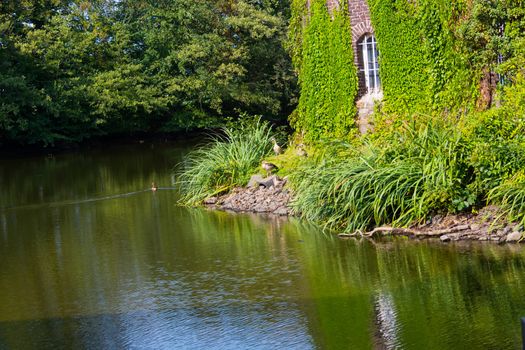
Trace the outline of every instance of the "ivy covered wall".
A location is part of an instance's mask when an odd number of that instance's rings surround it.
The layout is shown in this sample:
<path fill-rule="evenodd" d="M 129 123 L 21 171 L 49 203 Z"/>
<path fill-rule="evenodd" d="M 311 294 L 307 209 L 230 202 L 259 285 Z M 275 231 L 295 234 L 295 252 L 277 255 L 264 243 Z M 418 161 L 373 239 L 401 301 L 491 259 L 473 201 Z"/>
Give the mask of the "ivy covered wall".
<path fill-rule="evenodd" d="M 384 100 L 384 112 L 402 115 L 417 113 L 454 112 L 467 110 L 472 107 L 478 92 L 477 85 L 479 81 L 474 70 L 470 66 L 462 47 L 455 37 L 454 33 L 455 25 L 465 10 L 460 1 L 448 2 L 436 0 L 399 1 L 393 0 L 368 0 L 380 56 L 380 72 L 383 84 Z"/>
<path fill-rule="evenodd" d="M 417 114 L 456 118 L 492 107 L 499 82 L 514 84 L 518 75 L 524 74 L 525 40 L 525 0 L 458 0 L 450 2 L 439 0 L 367 0 L 379 51 L 380 73 L 384 98 L 374 120 L 378 129 L 393 122 L 401 122 Z M 307 141 L 328 137 L 343 138 L 353 135 L 355 128 L 355 99 L 357 91 L 357 70 L 353 62 L 351 27 L 348 5 L 357 0 L 339 1 L 339 7 L 327 9 L 326 0 L 293 0 L 288 46 L 299 78 L 301 95 L 298 107 L 290 119 L 297 131 L 305 133 Z M 500 94 L 499 101 L 504 102 L 505 96 Z"/>
<path fill-rule="evenodd" d="M 347 3 L 328 11 L 325 0 L 310 0 L 308 5 L 306 0 L 296 0 L 293 4 L 293 18 L 291 26 L 289 47 L 294 57 L 294 63 L 298 73 L 301 90 L 301 94 L 298 107 L 290 119 L 293 127 L 304 135 L 306 141 L 314 141 L 324 138 L 348 138 L 356 132 L 355 114 L 356 115 L 355 99 L 357 92 L 357 73 L 355 67 Z"/>

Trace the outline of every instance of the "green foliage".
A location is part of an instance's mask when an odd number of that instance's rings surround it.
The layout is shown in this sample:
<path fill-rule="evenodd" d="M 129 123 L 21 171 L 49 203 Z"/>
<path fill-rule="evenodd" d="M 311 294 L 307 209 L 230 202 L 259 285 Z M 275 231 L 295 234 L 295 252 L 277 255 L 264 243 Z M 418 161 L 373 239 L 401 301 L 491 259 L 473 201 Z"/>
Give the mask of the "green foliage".
<path fill-rule="evenodd" d="M 272 154 L 272 142 L 273 132 L 268 122 L 262 121 L 258 118 L 254 120 L 247 118 L 242 123 L 222 128 L 222 134 L 213 136 L 208 144 L 190 153 L 182 164 L 183 168 L 178 181 L 182 193 L 181 202 L 188 204 L 198 204 L 207 198 L 246 184 L 251 176 L 257 169 L 264 158 Z"/>
<path fill-rule="evenodd" d="M 459 116 L 471 113 L 475 108 L 484 109 L 492 102 L 494 75 L 489 73 L 496 71 L 504 75 L 507 81 L 513 82 L 525 56 L 525 42 L 523 34 L 525 26 L 523 1 L 506 1 L 464 0 L 448 3 L 438 0 L 399 1 L 393 0 L 370 0 L 369 6 L 380 53 L 380 69 L 384 98 L 376 118 L 376 131 L 392 125 L 399 127 L 403 121 L 415 114 Z M 292 125 L 300 132 L 304 132 L 307 141 L 314 141 L 324 137 L 340 138 L 347 136 L 352 129 L 355 112 L 353 105 L 356 94 L 356 72 L 353 63 L 346 2 L 340 11 L 329 14 L 324 1 L 293 0 L 292 5 L 292 16 L 289 29 L 288 47 L 300 79 L 301 95 L 298 108 L 290 118 Z"/>
<path fill-rule="evenodd" d="M 0 142 L 51 144 L 58 141 L 78 141 L 93 135 L 141 131 L 170 131 L 204 127 L 223 123 L 226 116 L 237 110 L 264 114 L 275 118 L 289 114 L 295 99 L 295 82 L 290 59 L 283 48 L 288 18 L 287 2 L 243 0 L 227 1 L 175 1 L 95 0 L 89 1 L 26 0 L 19 2 L 3 2 L 0 6 Z"/>
<path fill-rule="evenodd" d="M 458 211 L 472 205 L 474 200 L 464 189 L 466 163 L 463 150 L 464 146 L 460 136 L 454 129 L 435 122 L 430 122 L 426 124 L 407 126 L 404 132 L 382 144 L 368 144 L 361 150 L 358 156 L 325 160 L 317 164 L 305 167 L 292 176 L 296 192 L 295 208 L 307 219 L 322 222 L 328 227 L 351 231 L 367 229 L 372 226 L 385 224 L 406 225 L 424 220 L 431 212 Z"/>
<path fill-rule="evenodd" d="M 468 115 L 459 120 L 420 116 L 390 133 L 383 133 L 381 139 L 373 135 L 365 145 L 342 153 L 340 147 L 331 152 L 328 147 L 322 157 L 299 169 L 291 178 L 296 188 L 295 208 L 308 219 L 324 223 L 327 227 L 352 231 L 365 229 L 382 224 L 407 225 L 420 222 L 435 213 L 454 213 L 478 208 L 489 203 L 501 205 L 511 220 L 522 220 L 525 216 L 518 213 L 525 207 L 522 179 L 525 166 L 525 137 L 523 133 L 525 126 L 525 86 L 523 77 L 517 76 L 514 85 L 507 86 L 502 92 L 505 102 L 500 107 Z"/>
<path fill-rule="evenodd" d="M 380 72 L 382 80 L 384 95 L 382 119 L 386 119 L 389 123 L 401 120 L 406 120 L 406 116 L 418 113 L 441 115 L 458 115 L 470 113 L 474 108 L 483 109 L 490 106 L 494 92 L 494 71 L 502 74 L 507 82 L 513 82 L 524 62 L 525 44 L 525 9 L 523 1 L 491 1 L 482 0 L 447 2 L 436 0 L 401 1 L 389 0 L 371 0 L 369 3 L 380 55 Z"/>
<path fill-rule="evenodd" d="M 519 72 L 525 64 L 525 8 L 523 0 L 510 1 L 462 0 L 448 3 L 440 0 L 399 1 L 395 0 L 369 0 L 368 4 L 380 54 L 380 71 L 384 97 L 374 120 L 377 131 L 399 128 L 405 120 L 419 114 L 455 118 L 488 108 L 495 100 L 496 72 L 502 75 L 503 82 L 514 84 Z M 336 10 L 332 17 L 327 11 L 325 1 L 294 0 L 287 44 L 300 79 L 301 95 L 298 108 L 290 118 L 292 125 L 310 141 L 325 137 L 340 138 L 348 135 L 355 112 L 344 104 L 355 99 L 355 70 L 351 58 L 333 50 L 339 37 L 335 32 L 348 33 L 349 23 L 337 27 L 338 16 L 343 15 L 344 21 L 348 21 L 346 2 L 340 12 Z M 331 82 L 335 75 L 344 86 L 336 86 Z M 342 72 L 350 76 L 339 77 Z"/>
<path fill-rule="evenodd" d="M 354 61 L 347 4 L 343 4 L 341 9 L 335 11 L 330 15 L 323 0 L 310 1 L 309 17 L 296 17 L 294 25 L 296 32 L 292 32 L 292 42 L 295 46 L 295 62 L 298 66 L 301 93 L 298 107 L 291 118 L 291 122 L 295 129 L 304 133 L 305 141 L 315 141 L 325 137 L 346 138 L 356 130 L 354 118 L 356 114 L 355 99 L 357 92 L 357 74 Z M 294 6 L 300 13 L 302 4 L 298 1 L 294 1 Z M 306 21 L 301 31 L 298 22 Z M 298 41 L 303 45 L 298 49 Z"/>
<path fill-rule="evenodd" d="M 507 214 L 509 221 L 517 221 L 524 225 L 525 225 L 525 171 L 521 170 L 512 177 L 490 191 L 489 196 L 489 201 L 500 206 L 504 214 Z"/>
<path fill-rule="evenodd" d="M 496 70 L 511 80 L 517 75 L 519 68 L 523 66 L 524 61 L 525 4 L 523 0 L 504 1 L 482 0 L 475 0 L 468 8 L 468 16 L 458 24 L 457 29 L 458 38 L 466 49 L 465 53 L 470 65 L 480 70 L 487 66 L 490 70 Z M 505 60 L 498 65 L 498 56 Z"/>
<path fill-rule="evenodd" d="M 303 32 L 308 20 L 308 2 L 305 0 L 291 0 L 291 16 L 288 31 L 288 38 L 286 42 L 286 47 L 289 52 L 292 59 L 293 65 L 297 72 L 299 72 L 302 65 L 303 36 Z"/>
<path fill-rule="evenodd" d="M 501 184 L 501 182 L 509 178 L 520 169 L 525 169 L 525 138 L 524 134 L 525 126 L 525 80 L 521 74 L 515 77 L 515 84 L 507 86 L 501 91 L 502 105 L 483 112 L 474 113 L 463 118 L 459 125 L 464 136 L 462 137 L 469 143 L 469 163 L 474 173 L 474 180 L 470 186 L 472 191 L 476 193 L 484 200 L 488 191 Z"/>
<path fill-rule="evenodd" d="M 473 105 L 477 91 L 477 82 L 476 74 L 468 65 L 468 61 L 458 47 L 459 43 L 455 40 L 454 25 L 457 20 L 456 15 L 463 10 L 461 2 L 448 3 L 437 0 L 401 1 L 389 0 L 371 0 L 370 5 L 371 15 L 380 54 L 380 71 L 384 96 L 384 112 L 404 117 L 417 112 L 428 113 L 458 112 L 463 111 Z"/>
<path fill-rule="evenodd" d="M 368 136 L 368 145 L 356 147 L 356 141 L 346 152 L 340 147 L 325 147 L 320 156 L 299 169 L 292 177 L 297 188 L 296 208 L 307 218 L 325 223 L 328 227 L 354 230 L 387 223 L 405 225 L 420 221 L 435 212 L 458 212 L 487 204 L 488 193 L 508 182 L 516 173 L 525 169 L 525 141 L 523 135 L 525 116 L 525 86 L 523 67 L 525 63 L 525 6 L 523 1 L 464 0 L 448 3 L 438 0 L 399 1 L 395 0 L 369 0 L 369 4 L 379 50 L 380 69 L 384 98 L 374 118 L 376 132 Z M 290 118 L 293 125 L 308 141 L 317 141 L 325 137 L 339 139 L 349 135 L 355 111 L 345 110 L 344 102 L 354 102 L 356 74 L 352 58 L 330 51 L 337 46 L 334 33 L 338 16 L 345 13 L 346 7 L 330 16 L 323 1 L 307 1 L 295 0 L 293 4 L 288 46 L 299 74 L 301 93 L 298 109 Z M 347 87 L 330 85 L 333 77 L 351 71 L 352 76 L 338 77 Z M 495 99 L 496 71 L 503 82 Z M 335 96 L 335 88 L 348 94 Z M 491 109 L 480 111 L 490 106 L 493 101 L 498 101 Z M 503 198 L 493 194 L 493 201 Z M 341 62 L 333 57 L 345 57 Z"/>

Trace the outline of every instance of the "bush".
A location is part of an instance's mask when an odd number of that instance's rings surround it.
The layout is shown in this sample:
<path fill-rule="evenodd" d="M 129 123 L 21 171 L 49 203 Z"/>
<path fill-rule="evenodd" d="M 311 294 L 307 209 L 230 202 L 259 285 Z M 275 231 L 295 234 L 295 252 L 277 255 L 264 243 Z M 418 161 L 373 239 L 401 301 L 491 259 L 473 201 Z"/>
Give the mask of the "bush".
<path fill-rule="evenodd" d="M 211 136 L 209 143 L 188 154 L 182 165 L 183 169 L 178 178 L 178 183 L 182 194 L 181 201 L 186 204 L 196 204 L 210 197 L 232 189 L 237 186 L 245 185 L 263 158 L 269 156 L 272 152 L 272 144 L 271 139 L 273 135 L 271 126 L 265 121 L 257 118 L 242 121 L 238 124 L 223 128 L 222 133 Z"/>
<path fill-rule="evenodd" d="M 522 75 L 518 75 L 514 84 L 506 87 L 500 93 L 501 105 L 484 112 L 476 113 L 467 116 L 460 122 L 460 128 L 469 148 L 469 164 L 473 171 L 473 180 L 469 187 L 484 202 L 489 191 L 511 177 L 519 170 L 525 168 L 525 109 L 525 80 Z"/>

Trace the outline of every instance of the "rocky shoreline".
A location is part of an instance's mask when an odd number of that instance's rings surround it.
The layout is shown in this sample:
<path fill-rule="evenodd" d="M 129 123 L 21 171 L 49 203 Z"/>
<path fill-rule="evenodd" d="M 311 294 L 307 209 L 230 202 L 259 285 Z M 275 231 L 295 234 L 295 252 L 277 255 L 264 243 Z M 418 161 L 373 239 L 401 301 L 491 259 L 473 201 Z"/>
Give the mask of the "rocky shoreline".
<path fill-rule="evenodd" d="M 462 230 L 457 230 L 457 232 L 440 235 L 439 239 L 444 242 L 463 240 L 467 240 L 488 241 L 500 243 L 515 243 L 520 242 L 523 238 L 523 228 L 521 224 L 509 222 L 504 222 L 499 219 L 500 215 L 499 208 L 490 206 L 483 208 L 477 215 L 462 215 L 448 216 L 434 224 L 427 225 L 426 230 L 432 230 L 436 227 L 443 227 L 447 226 L 451 228 L 465 228 Z"/>
<path fill-rule="evenodd" d="M 369 232 L 357 232 L 349 234 L 339 234 L 339 238 L 362 237 L 375 238 L 383 236 L 406 236 L 413 239 L 438 239 L 443 242 L 468 241 L 476 241 L 501 243 L 517 243 L 525 241 L 524 227 L 517 223 L 507 222 L 501 219 L 502 215 L 498 208 L 494 206 L 489 206 L 481 209 L 477 214 L 463 214 L 442 216 L 436 215 L 424 224 L 406 228 L 397 228 L 386 226 L 376 228 Z M 253 175 L 247 187 L 240 187 L 224 195 L 207 199 L 204 203 L 208 208 L 225 211 L 269 214 L 281 216 L 287 216 L 296 215 L 289 205 L 293 197 L 291 191 L 286 187 L 287 179 L 282 179 L 275 175 L 265 178 L 259 175 Z"/>
<path fill-rule="evenodd" d="M 290 190 L 285 187 L 287 180 L 274 176 L 264 178 L 259 175 L 254 175 L 246 188 L 236 188 L 230 193 L 217 197 L 212 197 L 206 200 L 204 204 L 211 208 L 220 210 L 236 212 L 246 212 L 272 214 L 282 216 L 286 216 L 293 215 L 293 211 L 289 206 L 292 196 Z"/>
<path fill-rule="evenodd" d="M 524 241 L 524 234 L 522 225 L 515 223 L 504 221 L 502 218 L 502 214 L 498 207 L 494 206 L 488 206 L 483 208 L 476 214 L 462 214 L 442 216 L 437 215 L 422 225 L 413 226 L 409 228 L 395 228 L 387 226 L 378 227 L 369 232 L 358 232 L 350 234 L 339 234 L 339 238 L 358 237 L 403 236 L 415 239 L 427 239 L 431 238 L 438 239 L 443 242 L 468 241 L 476 241 L 501 243 L 518 243 Z"/>

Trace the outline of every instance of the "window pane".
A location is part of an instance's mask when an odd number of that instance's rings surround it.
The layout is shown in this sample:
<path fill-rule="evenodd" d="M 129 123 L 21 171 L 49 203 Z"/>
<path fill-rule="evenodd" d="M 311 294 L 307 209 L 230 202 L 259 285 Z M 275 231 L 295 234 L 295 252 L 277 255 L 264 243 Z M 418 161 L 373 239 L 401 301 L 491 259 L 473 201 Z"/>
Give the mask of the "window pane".
<path fill-rule="evenodd" d="M 362 70 L 365 76 L 366 84 L 369 93 L 372 93 L 378 91 L 380 87 L 379 68 L 379 64 L 378 59 L 379 53 L 377 49 L 375 38 L 372 36 L 367 36 L 361 41 L 360 46 L 359 54 L 363 65 Z"/>
<path fill-rule="evenodd" d="M 371 90 L 375 88 L 375 84 L 374 75 L 372 71 L 369 74 L 369 90 Z"/>

